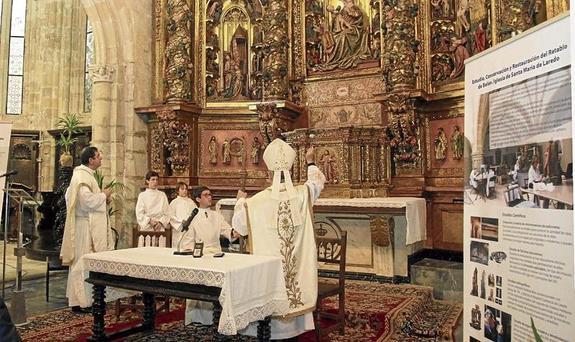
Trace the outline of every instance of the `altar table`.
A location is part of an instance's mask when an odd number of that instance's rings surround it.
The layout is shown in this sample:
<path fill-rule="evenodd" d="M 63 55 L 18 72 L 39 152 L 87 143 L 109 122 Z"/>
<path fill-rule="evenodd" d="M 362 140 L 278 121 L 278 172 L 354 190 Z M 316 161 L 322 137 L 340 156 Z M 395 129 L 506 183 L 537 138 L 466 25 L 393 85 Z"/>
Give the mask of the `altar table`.
<path fill-rule="evenodd" d="M 93 310 L 94 320 L 92 340 L 104 340 L 108 338 L 104 333 L 104 319 L 105 309 L 104 292 L 106 286 L 116 287 L 143 292 L 144 308 L 144 320 L 142 325 L 129 333 L 154 329 L 154 294 L 158 294 L 212 302 L 222 305 L 217 331 L 225 335 L 234 335 L 250 323 L 256 321 L 269 323 L 270 316 L 281 316 L 288 312 L 288 302 L 281 261 L 279 257 L 227 253 L 223 258 L 215 258 L 209 254 L 199 258 L 188 256 L 174 256 L 171 248 L 142 247 L 88 254 L 81 258 L 85 269 L 90 274 L 86 281 L 94 285 L 94 303 Z M 267 330 L 258 329 L 258 340 L 269 340 L 269 324 Z"/>

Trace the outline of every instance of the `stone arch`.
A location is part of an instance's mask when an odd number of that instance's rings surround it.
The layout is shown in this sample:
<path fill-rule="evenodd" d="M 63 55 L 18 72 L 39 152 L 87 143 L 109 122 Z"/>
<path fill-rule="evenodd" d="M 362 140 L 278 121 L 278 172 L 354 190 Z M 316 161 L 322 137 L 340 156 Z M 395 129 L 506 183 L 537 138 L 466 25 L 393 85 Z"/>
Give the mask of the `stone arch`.
<path fill-rule="evenodd" d="M 127 187 L 120 211 L 113 219 L 113 226 L 120 230 L 120 246 L 126 246 L 131 235 L 131 228 L 135 220 L 134 207 L 143 179 L 143 170 L 147 170 L 146 140 L 147 136 L 145 123 L 135 114 L 135 108 L 151 105 L 152 69 L 152 0 L 125 1 L 121 0 L 82 0 L 82 4 L 94 29 L 95 41 L 95 64 L 90 69 L 90 75 L 93 80 L 92 129 L 92 143 L 103 151 L 104 157 L 102 172 L 108 179 L 114 178 L 124 183 Z"/>

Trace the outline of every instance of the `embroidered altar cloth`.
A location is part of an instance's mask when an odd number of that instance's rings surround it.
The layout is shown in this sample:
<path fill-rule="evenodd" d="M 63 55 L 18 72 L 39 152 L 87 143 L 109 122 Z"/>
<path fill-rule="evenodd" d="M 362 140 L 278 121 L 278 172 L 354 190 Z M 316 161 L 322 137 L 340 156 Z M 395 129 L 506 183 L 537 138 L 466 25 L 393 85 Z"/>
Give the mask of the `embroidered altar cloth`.
<path fill-rule="evenodd" d="M 222 289 L 219 298 L 222 311 L 217 331 L 226 335 L 234 335 L 253 321 L 261 320 L 268 316 L 282 316 L 288 312 L 288 301 L 282 267 L 281 258 L 272 256 L 259 256 L 229 253 L 220 259 L 208 254 L 200 258 L 189 256 L 173 256 L 174 249 L 153 247 L 142 247 L 88 254 L 81 258 L 86 271 L 98 272 L 120 276 L 126 276 L 142 279 L 184 283 L 218 287 Z"/>

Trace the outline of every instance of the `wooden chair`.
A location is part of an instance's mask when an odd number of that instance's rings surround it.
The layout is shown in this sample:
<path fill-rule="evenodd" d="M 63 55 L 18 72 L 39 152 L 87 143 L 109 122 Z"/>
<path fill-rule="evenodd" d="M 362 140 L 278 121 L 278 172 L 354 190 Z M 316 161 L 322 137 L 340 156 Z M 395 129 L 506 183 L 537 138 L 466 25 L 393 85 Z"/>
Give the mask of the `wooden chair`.
<path fill-rule="evenodd" d="M 317 254 L 318 262 L 323 262 L 329 264 L 334 264 L 339 265 L 338 272 L 338 283 L 328 283 L 319 279 L 318 286 L 318 295 L 314 317 L 316 337 L 317 341 L 326 336 L 330 331 L 338 329 L 340 335 L 344 335 L 345 331 L 345 276 L 347 235 L 347 231 L 341 231 L 341 238 L 326 238 L 316 236 Z M 322 300 L 332 296 L 338 296 L 339 304 L 337 314 L 322 311 Z M 322 330 L 320 327 L 320 318 L 323 317 L 337 321 L 337 324 Z"/>
<path fill-rule="evenodd" d="M 141 231 L 138 225 L 134 225 L 132 232 L 132 246 L 137 247 L 141 237 L 143 237 L 144 245 L 146 247 L 160 247 L 160 240 L 165 240 L 165 247 L 171 248 L 171 242 L 172 232 L 170 226 L 163 231 Z M 141 301 L 141 295 L 136 295 L 129 298 L 127 303 L 122 303 L 120 299 L 116 300 L 116 316 L 118 319 L 122 312 L 129 308 L 133 310 L 137 310 L 141 311 L 144 307 Z M 156 300 L 163 302 L 161 306 L 157 308 L 157 312 L 170 312 L 170 297 L 165 296 L 156 296 Z"/>

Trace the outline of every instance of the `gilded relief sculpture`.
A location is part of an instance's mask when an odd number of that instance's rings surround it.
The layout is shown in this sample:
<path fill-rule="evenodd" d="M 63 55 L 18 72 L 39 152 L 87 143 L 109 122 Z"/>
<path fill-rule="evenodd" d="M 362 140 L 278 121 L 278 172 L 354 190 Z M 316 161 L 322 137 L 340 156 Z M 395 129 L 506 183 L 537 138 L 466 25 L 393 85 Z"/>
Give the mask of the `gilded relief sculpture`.
<path fill-rule="evenodd" d="M 321 166 L 322 172 L 324 173 L 327 182 L 333 184 L 337 183 L 337 179 L 335 169 L 336 171 L 336 166 L 334 165 L 336 162 L 336 158 L 331 156 L 330 152 L 327 148 L 321 156 L 319 161 Z"/>
<path fill-rule="evenodd" d="M 379 1 L 352 0 L 332 1 L 311 0 L 306 2 L 306 27 L 305 32 L 306 38 L 306 55 L 309 72 L 323 72 L 338 69 L 346 69 L 355 68 L 359 65 L 366 63 L 370 66 L 378 66 L 380 53 L 379 22 Z"/>
<path fill-rule="evenodd" d="M 438 128 L 437 134 L 434 141 L 435 155 L 435 159 L 441 161 L 446 159 L 447 139 L 443 128 Z"/>
<path fill-rule="evenodd" d="M 416 38 L 415 33 L 415 21 L 418 11 L 417 5 L 410 1 L 406 0 L 384 0 L 384 5 L 385 25 L 383 28 L 384 44 L 383 53 L 384 66 L 383 79 L 387 90 L 400 90 L 414 87 L 416 80 L 416 54 L 419 48 L 419 42 Z"/>
<path fill-rule="evenodd" d="M 263 62 L 263 72 L 262 76 L 263 92 L 263 100 L 283 100 L 287 98 L 288 94 L 288 83 L 287 79 L 288 71 L 288 54 L 289 40 L 287 0 L 269 0 L 266 8 L 266 17 L 262 24 L 262 30 L 265 34 L 262 44 Z"/>
<path fill-rule="evenodd" d="M 453 159 L 458 160 L 462 159 L 463 158 L 464 146 L 464 138 L 459 126 L 456 125 L 453 132 L 451 136 L 451 143 L 452 147 Z"/>
<path fill-rule="evenodd" d="M 252 164 L 256 165 L 259 164 L 260 158 L 260 154 L 263 147 L 258 137 L 254 137 L 252 144 L 251 152 L 251 156 Z"/>
<path fill-rule="evenodd" d="M 208 150 L 210 158 L 210 164 L 215 165 L 217 164 L 217 154 L 218 150 L 216 138 L 215 136 L 212 136 L 208 144 Z"/>
<path fill-rule="evenodd" d="M 226 138 L 223 143 L 222 146 L 222 155 L 223 163 L 226 164 L 230 164 L 231 162 L 231 146 L 228 139 Z"/>
<path fill-rule="evenodd" d="M 165 67 L 164 72 L 164 97 L 167 102 L 188 101 L 192 101 L 192 80 L 193 68 L 191 26 L 192 28 L 193 13 L 190 9 L 186 0 L 168 0 L 167 7 L 167 22 L 166 26 L 167 38 L 164 56 L 164 63 Z"/>
<path fill-rule="evenodd" d="M 461 80 L 464 73 L 464 61 L 471 56 L 483 51 L 492 45 L 490 24 L 491 20 L 491 2 L 482 0 L 455 0 L 456 8 L 452 10 L 452 0 L 431 1 L 431 76 L 433 84 L 442 84 Z"/>
<path fill-rule="evenodd" d="M 190 124 L 178 119 L 175 111 L 168 110 L 157 112 L 158 120 L 158 128 L 159 140 L 163 141 L 163 146 L 167 149 L 166 160 L 172 172 L 176 174 L 181 174 L 187 170 L 189 166 L 190 152 Z"/>
<path fill-rule="evenodd" d="M 206 94 L 209 101 L 246 101 L 252 99 L 261 99 L 261 85 L 263 64 L 261 18 L 263 10 L 259 0 L 236 1 L 226 0 L 212 0 L 207 4 L 206 11 Z"/>

